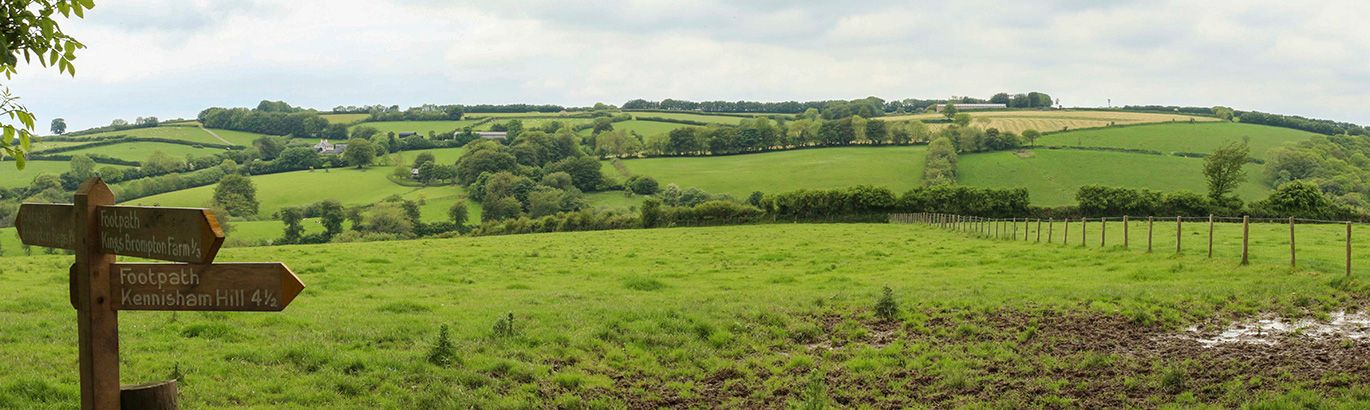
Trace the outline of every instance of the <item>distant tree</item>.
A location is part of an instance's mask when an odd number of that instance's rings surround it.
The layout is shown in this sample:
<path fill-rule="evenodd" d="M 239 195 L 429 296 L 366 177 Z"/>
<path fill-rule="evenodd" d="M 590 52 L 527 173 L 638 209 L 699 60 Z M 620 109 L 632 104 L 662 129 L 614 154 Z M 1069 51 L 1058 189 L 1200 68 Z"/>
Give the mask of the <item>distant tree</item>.
<path fill-rule="evenodd" d="M 369 139 L 379 134 L 379 130 L 375 128 L 368 126 L 358 126 L 352 129 L 350 136 L 354 139 L 360 138 L 361 139 Z"/>
<path fill-rule="evenodd" d="M 72 173 L 76 180 L 83 181 L 96 174 L 95 173 L 96 162 L 88 156 L 83 154 L 76 154 L 71 157 L 69 162 Z"/>
<path fill-rule="evenodd" d="M 990 103 L 999 104 L 1004 104 L 1007 106 L 1010 102 L 1010 95 L 1006 93 L 997 93 L 990 98 Z"/>
<path fill-rule="evenodd" d="M 323 200 L 319 205 L 319 214 L 321 222 L 325 229 L 325 236 L 330 239 L 343 232 L 343 224 L 346 217 L 345 211 L 342 205 L 338 200 Z"/>
<path fill-rule="evenodd" d="M 253 145 L 258 151 L 262 159 L 267 160 L 273 160 L 279 156 L 282 151 L 286 148 L 286 143 L 282 137 L 272 136 L 264 136 L 253 141 Z"/>
<path fill-rule="evenodd" d="M 959 112 L 954 103 L 947 102 L 943 108 L 942 114 L 948 119 L 954 119 Z"/>
<path fill-rule="evenodd" d="M 484 207 L 483 218 L 495 221 L 516 218 L 522 214 L 522 205 L 514 196 L 506 196 L 484 203 Z"/>
<path fill-rule="evenodd" d="M 1035 141 L 1042 136 L 1040 132 L 1034 129 L 1027 129 L 1022 132 L 1022 137 L 1027 140 L 1030 145 L 1035 145 Z"/>
<path fill-rule="evenodd" d="M 641 210 L 640 220 L 644 228 L 652 228 L 660 226 L 662 219 L 662 200 L 654 197 L 646 199 L 643 203 Z"/>
<path fill-rule="evenodd" d="M 56 118 L 52 120 L 50 128 L 51 132 L 54 134 L 60 135 L 65 133 L 67 128 L 66 121 L 62 118 Z"/>
<path fill-rule="evenodd" d="M 161 174 L 173 172 L 184 168 L 184 163 L 177 159 L 161 151 L 155 151 L 142 163 L 142 168 L 153 174 Z"/>
<path fill-rule="evenodd" d="M 412 235 L 414 231 L 414 225 L 412 219 L 408 217 L 401 205 L 393 202 L 383 202 L 372 206 L 366 214 L 365 231 L 380 233 L 386 233 L 404 236 Z"/>
<path fill-rule="evenodd" d="M 278 242 L 286 244 L 291 244 L 300 243 L 304 235 L 304 229 L 301 222 L 304 218 L 304 211 L 295 207 L 288 207 L 278 211 L 277 216 L 284 224 L 283 236 Z"/>
<path fill-rule="evenodd" d="M 571 175 L 573 183 L 576 187 L 582 191 L 587 192 L 595 190 L 603 180 L 603 176 L 600 170 L 602 164 L 596 159 L 587 156 L 567 158 L 548 165 L 545 169 L 546 172 L 565 172 Z"/>
<path fill-rule="evenodd" d="M 370 166 L 374 161 L 377 154 L 376 147 L 369 141 L 364 139 L 356 138 L 349 141 L 343 154 L 344 159 L 351 165 L 359 169 Z"/>
<path fill-rule="evenodd" d="M 1234 111 L 1232 108 L 1223 106 L 1216 106 L 1212 108 L 1215 117 L 1225 121 L 1231 121 L 1234 117 Z"/>
<path fill-rule="evenodd" d="M 1216 150 L 1205 158 L 1203 171 L 1208 183 L 1210 199 L 1217 203 L 1223 203 L 1229 199 L 1228 195 L 1247 179 L 1243 167 L 1249 160 L 1249 148 L 1247 140 L 1243 140 L 1231 142 Z"/>
<path fill-rule="evenodd" d="M 413 168 L 420 168 L 423 164 L 428 163 L 436 163 L 435 156 L 430 152 L 426 151 L 418 154 L 415 159 L 413 163 Z"/>
<path fill-rule="evenodd" d="M 529 216 L 536 218 L 551 215 L 562 211 L 562 199 L 565 191 L 544 186 L 529 193 Z"/>
<path fill-rule="evenodd" d="M 457 226 L 462 226 L 467 223 L 469 216 L 469 212 L 467 204 L 464 199 L 457 199 L 449 209 L 448 212 L 449 219 Z"/>
<path fill-rule="evenodd" d="M 652 195 L 658 192 L 659 188 L 659 182 L 650 176 L 636 176 L 629 181 L 628 187 L 631 192 L 640 195 Z"/>
<path fill-rule="evenodd" d="M 364 225 L 365 217 L 361 208 L 354 207 L 346 209 L 347 220 L 351 222 L 352 231 L 360 231 L 364 229 Z"/>
<path fill-rule="evenodd" d="M 116 127 L 124 127 L 129 125 L 129 124 L 126 120 L 120 119 L 115 119 L 111 121 L 111 126 Z"/>
<path fill-rule="evenodd" d="M 318 167 L 320 164 L 320 158 L 318 153 L 311 148 L 298 146 L 286 148 L 276 157 L 275 162 L 278 167 L 282 169 L 298 170 Z"/>
<path fill-rule="evenodd" d="M 972 120 L 972 116 L 967 113 L 958 113 L 953 116 L 953 123 L 958 126 L 962 127 L 966 127 L 970 124 Z"/>
<path fill-rule="evenodd" d="M 227 211 L 233 216 L 244 217 L 254 215 L 258 212 L 259 203 L 256 197 L 256 189 L 254 183 L 247 177 L 237 174 L 228 174 L 223 177 L 215 187 L 213 198 L 213 202 Z"/>

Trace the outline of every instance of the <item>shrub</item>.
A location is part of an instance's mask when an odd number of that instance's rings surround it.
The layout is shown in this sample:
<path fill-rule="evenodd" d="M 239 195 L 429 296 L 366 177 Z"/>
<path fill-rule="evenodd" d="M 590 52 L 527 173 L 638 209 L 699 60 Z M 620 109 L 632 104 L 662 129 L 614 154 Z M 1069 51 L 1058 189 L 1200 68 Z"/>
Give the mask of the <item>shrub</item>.
<path fill-rule="evenodd" d="M 511 311 L 504 317 L 502 317 L 496 321 L 492 328 L 493 335 L 497 338 L 506 338 L 514 336 L 517 333 L 514 325 L 514 317 Z"/>
<path fill-rule="evenodd" d="M 892 294 L 892 289 L 887 286 L 883 288 L 883 294 L 874 307 L 874 311 L 877 318 L 887 322 L 892 322 L 897 320 L 899 308 Z"/>
<path fill-rule="evenodd" d="M 656 194 L 659 190 L 658 182 L 654 178 L 647 176 L 634 176 L 629 178 L 625 184 L 633 193 L 640 195 L 651 195 Z"/>
<path fill-rule="evenodd" d="M 445 366 L 456 363 L 457 359 L 454 346 L 450 339 L 448 326 L 442 324 L 437 340 L 435 344 L 429 353 L 427 359 L 429 363 L 439 366 Z"/>

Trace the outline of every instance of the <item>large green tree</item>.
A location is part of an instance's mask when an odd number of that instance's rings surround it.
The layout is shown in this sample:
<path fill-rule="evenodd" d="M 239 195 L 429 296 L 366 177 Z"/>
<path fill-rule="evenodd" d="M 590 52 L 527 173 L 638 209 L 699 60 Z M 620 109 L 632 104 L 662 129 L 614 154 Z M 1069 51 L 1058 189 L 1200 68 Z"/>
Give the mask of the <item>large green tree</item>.
<path fill-rule="evenodd" d="M 357 138 L 350 140 L 343 154 L 344 159 L 351 165 L 357 168 L 364 168 L 369 166 L 374 162 L 377 151 L 377 147 L 368 140 Z"/>
<path fill-rule="evenodd" d="M 1230 199 L 1229 195 L 1242 183 L 1246 180 L 1246 174 L 1243 167 L 1249 160 L 1249 149 L 1247 141 L 1243 140 L 1231 142 L 1216 150 L 1205 158 L 1203 171 L 1208 183 L 1210 199 L 1220 204 Z"/>
<path fill-rule="evenodd" d="M 258 211 L 259 203 L 256 197 L 256 189 L 254 183 L 247 177 L 237 174 L 230 174 L 224 176 L 215 187 L 213 198 L 214 203 L 229 212 L 230 215 L 241 217 L 255 215 Z"/>
<path fill-rule="evenodd" d="M 70 18 L 73 14 L 78 18 L 84 18 L 84 11 L 94 7 L 94 0 L 0 0 L 0 71 L 8 81 L 16 74 L 20 56 L 27 63 L 37 62 L 44 67 L 57 67 L 60 73 L 75 75 L 74 61 L 76 57 L 75 50 L 84 49 L 84 45 L 62 31 L 57 18 Z M 25 154 L 29 149 L 35 126 L 35 115 L 18 103 L 19 97 L 12 94 L 6 87 L 0 90 L 0 158 L 7 156 L 15 158 L 15 165 L 22 170 L 25 164 Z"/>
<path fill-rule="evenodd" d="M 67 126 L 65 120 L 62 118 L 54 118 L 51 123 L 50 127 L 50 131 L 54 134 L 58 135 L 66 133 Z"/>

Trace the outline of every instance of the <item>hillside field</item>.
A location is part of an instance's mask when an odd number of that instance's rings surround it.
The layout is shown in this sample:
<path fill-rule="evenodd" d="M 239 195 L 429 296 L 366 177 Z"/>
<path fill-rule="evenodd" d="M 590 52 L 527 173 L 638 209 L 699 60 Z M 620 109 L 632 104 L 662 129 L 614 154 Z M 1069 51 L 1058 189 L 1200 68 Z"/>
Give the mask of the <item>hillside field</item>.
<path fill-rule="evenodd" d="M 1182 123 L 1172 124 L 1156 124 L 1083 130 L 1045 135 L 1038 139 L 1036 145 L 1061 146 L 1107 147 L 1156 150 L 1166 153 L 1180 152 L 1209 153 L 1230 142 L 1248 138 L 1251 156 L 1263 159 L 1270 149 L 1304 140 L 1318 134 L 1293 129 L 1259 125 L 1224 122 L 1193 124 Z"/>
<path fill-rule="evenodd" d="M 216 144 L 225 144 L 225 140 L 234 145 L 247 146 L 254 140 L 265 135 L 239 131 L 212 129 L 203 129 L 198 127 L 182 126 L 160 126 L 148 128 L 139 128 L 90 134 L 81 137 L 97 137 L 123 135 L 135 137 L 148 137 L 176 139 L 199 143 Z M 223 140 L 216 138 L 211 133 L 219 135 Z"/>
<path fill-rule="evenodd" d="M 363 113 L 341 113 L 339 114 L 321 114 L 320 117 L 331 123 L 351 124 L 365 120 L 369 118 L 371 114 Z"/>
<path fill-rule="evenodd" d="M 183 162 L 186 157 L 197 157 L 210 156 L 224 151 L 224 149 L 203 147 L 198 149 L 194 146 L 155 142 L 139 142 L 129 142 L 79 149 L 63 152 L 64 155 L 88 154 L 100 154 L 115 158 L 134 161 L 144 161 L 155 152 L 161 152 Z"/>
<path fill-rule="evenodd" d="M 1058 149 L 1030 149 L 1024 154 L 1008 151 L 968 154 L 959 156 L 958 182 L 963 185 L 1005 188 L 1027 188 L 1033 205 L 1054 206 L 1074 204 L 1079 186 L 1094 184 L 1115 187 L 1144 188 L 1166 192 L 1184 190 L 1199 193 L 1207 193 L 1207 186 L 1202 171 L 1203 159 L 1176 156 Z M 1244 200 L 1264 199 L 1268 194 L 1269 188 L 1263 184 L 1260 165 L 1248 164 L 1245 168 L 1248 177 L 1246 182 L 1238 187 L 1236 194 Z"/>
<path fill-rule="evenodd" d="M 24 170 L 18 170 L 12 160 L 0 161 L 0 188 L 15 188 L 29 186 L 37 176 L 45 174 L 57 176 L 70 170 L 70 161 L 45 161 L 41 160 L 27 161 Z M 97 167 L 112 166 L 119 168 L 126 168 L 123 166 L 117 166 L 98 163 Z"/>
<path fill-rule="evenodd" d="M 1330 340 L 1278 345 L 1221 345 L 1207 349 L 1185 335 L 1184 327 L 1266 312 L 1316 316 L 1365 297 L 1364 273 L 1351 278 L 1258 260 L 1245 268 L 1226 260 L 981 239 L 916 225 L 856 224 L 779 224 L 729 227 L 591 232 L 224 250 L 218 260 L 278 260 L 289 264 L 309 287 L 283 313 L 121 313 L 121 370 L 124 383 L 166 379 L 176 367 L 183 375 L 181 402 L 203 407 L 501 407 L 793 407 L 826 403 L 846 407 L 1148 407 L 1210 405 L 1227 408 L 1264 403 L 1273 408 L 1367 405 L 1362 387 L 1365 341 Z M 0 408 L 70 408 L 78 401 L 74 321 L 67 301 L 66 270 L 70 255 L 1 259 L 0 273 L 14 297 L 1 299 L 0 367 L 12 375 L 0 383 Z M 451 328 L 452 365 L 429 363 L 441 325 Z M 899 308 L 892 323 L 877 319 L 871 311 L 885 285 Z M 492 325 L 512 314 L 513 335 L 496 335 Z"/>
<path fill-rule="evenodd" d="M 864 184 L 883 186 L 900 193 L 917 185 L 921 177 L 925 147 L 919 146 L 897 147 L 852 147 L 809 149 L 712 157 L 673 157 L 624 160 L 621 162 L 631 174 L 652 176 L 663 186 L 674 182 L 682 188 L 696 187 L 711 193 L 728 194 L 742 200 L 755 191 L 775 193 L 807 188 L 838 188 Z M 615 168 L 607 161 L 603 169 L 606 174 L 615 173 Z M 614 176 L 622 181 L 627 176 L 619 174 Z"/>
<path fill-rule="evenodd" d="M 1028 129 L 1033 129 L 1043 132 L 1050 132 L 1105 127 L 1112 125 L 1125 125 L 1149 123 L 1182 122 L 1201 122 L 1218 121 L 1214 118 L 1176 114 L 1163 114 L 1111 111 L 1032 110 L 1017 110 L 1013 111 L 963 111 L 971 115 L 973 125 L 983 128 L 996 128 L 1002 131 L 1018 133 Z M 917 120 L 946 118 L 941 114 L 931 113 L 894 116 L 876 117 L 884 121 Z M 928 124 L 935 131 L 947 126 L 947 124 Z"/>
<path fill-rule="evenodd" d="M 308 171 L 299 171 L 255 176 L 251 177 L 257 189 L 257 198 L 260 203 L 259 215 L 269 216 L 284 207 L 304 206 L 328 199 L 337 199 L 347 206 L 372 204 L 394 194 L 414 200 L 420 195 L 430 198 L 451 197 L 461 191 L 459 187 L 408 187 L 395 184 L 386 178 L 392 172 L 390 167 L 379 166 L 364 170 L 348 168 Z M 138 205 L 184 207 L 202 207 L 209 203 L 213 195 L 214 184 L 130 200 L 127 205 Z"/>
<path fill-rule="evenodd" d="M 389 121 L 367 122 L 355 124 L 349 127 L 349 130 L 359 127 L 369 127 L 377 129 L 381 135 L 386 135 L 390 132 L 394 132 L 398 134 L 405 132 L 416 132 L 426 137 L 430 131 L 437 133 L 445 133 L 463 129 L 464 128 L 475 124 L 478 120 L 461 120 L 457 121 Z"/>
<path fill-rule="evenodd" d="M 740 123 L 745 117 L 730 115 L 713 115 L 684 112 L 629 112 L 636 118 L 650 118 L 652 117 L 704 122 L 710 123 L 736 125 Z"/>

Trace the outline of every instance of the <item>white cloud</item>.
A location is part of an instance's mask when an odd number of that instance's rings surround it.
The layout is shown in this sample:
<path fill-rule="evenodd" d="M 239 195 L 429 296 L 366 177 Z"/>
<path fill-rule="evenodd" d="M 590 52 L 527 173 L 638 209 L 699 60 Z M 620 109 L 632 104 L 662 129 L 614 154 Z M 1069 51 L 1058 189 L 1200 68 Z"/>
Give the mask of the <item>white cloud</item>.
<path fill-rule="evenodd" d="M 859 7 L 829 2 L 810 4 L 777 1 L 457 2 L 426 0 L 232 1 L 102 0 L 86 19 L 67 22 L 63 27 L 90 46 L 77 59 L 78 75 L 75 79 L 30 66 L 8 84 L 42 117 L 64 116 L 74 128 L 105 124 L 113 118 L 194 116 L 203 107 L 252 105 L 263 98 L 322 108 L 343 104 L 500 103 L 521 102 L 578 105 L 642 98 L 801 100 L 879 96 L 887 98 L 987 95 L 1001 91 L 1043 90 L 1061 98 L 1066 105 L 1151 104 L 1231 105 L 1235 107 L 1370 123 L 1363 97 L 1370 89 L 1370 67 L 1360 60 L 1370 53 L 1370 29 L 1357 20 L 1370 13 L 1370 2 L 1334 1 L 1312 5 L 1275 2 L 987 2 L 866 2 Z"/>

